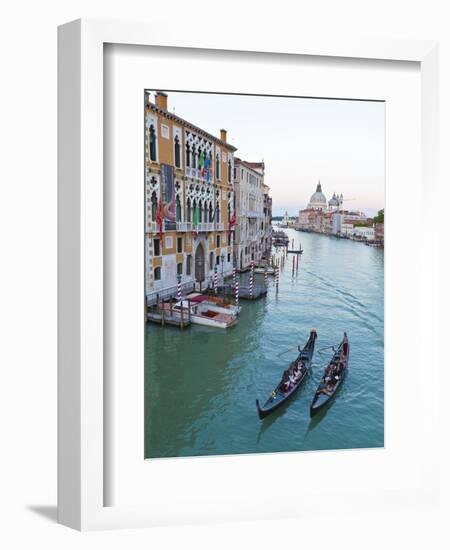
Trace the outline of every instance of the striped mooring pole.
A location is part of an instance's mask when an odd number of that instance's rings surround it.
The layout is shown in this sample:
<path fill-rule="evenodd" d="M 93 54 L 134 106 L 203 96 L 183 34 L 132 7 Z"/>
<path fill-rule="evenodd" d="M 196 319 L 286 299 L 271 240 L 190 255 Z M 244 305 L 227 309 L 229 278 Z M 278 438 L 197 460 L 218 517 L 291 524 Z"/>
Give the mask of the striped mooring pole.
<path fill-rule="evenodd" d="M 181 301 L 181 275 L 178 275 L 177 282 L 177 301 Z"/>
<path fill-rule="evenodd" d="M 276 285 L 276 289 L 278 292 L 279 282 L 280 271 L 279 267 L 276 267 L 275 280 Z"/>
<path fill-rule="evenodd" d="M 233 289 L 235 288 L 236 284 L 236 278 L 237 272 L 236 265 L 234 262 L 233 266 L 232 275 L 232 283 Z"/>
<path fill-rule="evenodd" d="M 249 282 L 249 287 L 250 297 L 252 300 L 253 296 L 254 280 L 254 264 L 252 261 L 251 266 Z"/>
<path fill-rule="evenodd" d="M 236 277 L 235 286 L 234 285 L 235 297 L 235 305 L 238 306 L 239 304 L 239 277 Z"/>
<path fill-rule="evenodd" d="M 214 292 L 217 293 L 218 291 L 218 278 L 217 265 L 214 269 L 213 284 L 214 288 Z"/>

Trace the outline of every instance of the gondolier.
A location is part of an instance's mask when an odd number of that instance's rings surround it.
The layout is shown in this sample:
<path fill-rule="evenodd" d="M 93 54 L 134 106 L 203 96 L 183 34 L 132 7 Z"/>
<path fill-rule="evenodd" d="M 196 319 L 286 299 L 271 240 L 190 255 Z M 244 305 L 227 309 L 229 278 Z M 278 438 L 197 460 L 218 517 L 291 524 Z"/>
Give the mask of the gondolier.
<path fill-rule="evenodd" d="M 342 341 L 325 370 L 310 406 L 310 416 L 313 417 L 320 410 L 330 403 L 334 398 L 345 377 L 348 367 L 350 345 L 348 339 L 347 335 L 344 331 L 344 336 Z"/>

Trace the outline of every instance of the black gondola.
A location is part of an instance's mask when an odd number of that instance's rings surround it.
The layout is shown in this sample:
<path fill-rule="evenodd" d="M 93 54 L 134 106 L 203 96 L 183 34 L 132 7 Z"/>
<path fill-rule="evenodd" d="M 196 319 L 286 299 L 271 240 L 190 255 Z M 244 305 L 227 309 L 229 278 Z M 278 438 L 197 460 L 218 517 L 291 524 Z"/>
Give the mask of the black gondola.
<path fill-rule="evenodd" d="M 310 416 L 313 417 L 319 411 L 332 401 L 344 380 L 348 368 L 349 354 L 350 348 L 347 335 L 344 331 L 344 336 L 342 341 L 325 370 L 324 374 L 316 391 L 310 407 Z"/>
<path fill-rule="evenodd" d="M 283 374 L 281 381 L 273 391 L 262 407 L 260 406 L 258 398 L 256 402 L 259 417 L 262 419 L 282 405 L 283 403 L 297 391 L 304 381 L 309 371 L 313 357 L 315 341 L 317 337 L 317 331 L 312 329 L 308 340 L 303 349 L 299 349 L 299 354 L 297 358 Z M 293 374 L 294 367 L 298 367 L 299 371 L 295 383 L 289 383 L 289 374 Z"/>

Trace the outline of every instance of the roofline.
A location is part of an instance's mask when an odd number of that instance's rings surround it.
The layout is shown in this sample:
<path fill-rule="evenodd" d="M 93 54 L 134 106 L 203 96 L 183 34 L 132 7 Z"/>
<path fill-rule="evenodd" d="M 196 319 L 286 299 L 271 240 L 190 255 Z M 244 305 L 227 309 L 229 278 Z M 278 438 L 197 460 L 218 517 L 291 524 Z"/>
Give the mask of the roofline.
<path fill-rule="evenodd" d="M 246 161 L 237 157 L 234 160 L 234 162 L 235 166 L 241 164 L 245 166 L 248 169 L 252 171 L 259 176 L 265 177 L 264 176 L 264 168 L 263 169 L 263 173 L 260 172 L 253 167 L 249 161 Z M 264 163 L 260 163 L 263 165 L 264 166 Z M 255 164 L 257 163 L 252 163 Z"/>
<path fill-rule="evenodd" d="M 216 142 L 225 147 L 229 148 L 232 152 L 237 151 L 237 148 L 232 145 L 209 133 L 179 116 L 169 112 L 156 105 L 157 104 L 147 101 L 146 104 L 147 107 L 163 115 L 172 120 L 177 121 L 182 124 L 189 127 L 196 132 L 211 140 Z"/>

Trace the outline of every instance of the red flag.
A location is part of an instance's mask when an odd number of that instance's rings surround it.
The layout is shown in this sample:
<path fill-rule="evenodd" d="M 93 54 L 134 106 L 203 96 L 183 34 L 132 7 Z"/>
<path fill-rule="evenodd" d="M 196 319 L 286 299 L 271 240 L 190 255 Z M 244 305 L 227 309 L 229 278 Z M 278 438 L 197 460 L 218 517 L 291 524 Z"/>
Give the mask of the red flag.
<path fill-rule="evenodd" d="M 236 218 L 235 211 L 234 211 L 230 218 L 229 223 L 228 232 L 230 235 L 233 226 L 236 225 Z"/>

